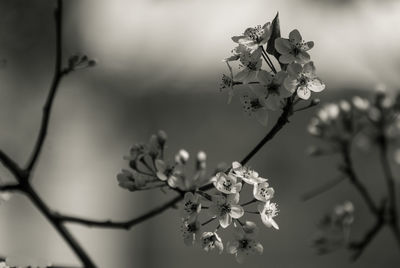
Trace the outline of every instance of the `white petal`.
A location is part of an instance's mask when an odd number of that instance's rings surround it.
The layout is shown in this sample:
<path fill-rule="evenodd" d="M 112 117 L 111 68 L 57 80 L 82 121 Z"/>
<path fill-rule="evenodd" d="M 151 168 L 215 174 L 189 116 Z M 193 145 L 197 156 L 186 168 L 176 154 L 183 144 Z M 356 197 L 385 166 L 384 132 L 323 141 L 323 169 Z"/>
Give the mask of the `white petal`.
<path fill-rule="evenodd" d="M 232 218 L 228 213 L 224 215 L 219 218 L 219 221 L 222 228 L 227 228 L 232 222 Z"/>
<path fill-rule="evenodd" d="M 298 30 L 296 29 L 294 30 L 292 30 L 289 34 L 289 38 L 291 43 L 298 43 L 302 41 L 302 37 Z"/>
<path fill-rule="evenodd" d="M 316 79 L 312 79 L 314 80 L 308 82 L 308 85 L 307 85 L 310 90 L 314 92 L 320 92 L 324 90 L 325 88 L 325 84 L 323 84 L 317 77 Z"/>
<path fill-rule="evenodd" d="M 277 38 L 276 40 L 275 38 L 275 49 L 281 54 L 289 54 L 292 49 L 292 47 L 288 39 L 281 38 Z"/>
<path fill-rule="evenodd" d="M 266 126 L 268 125 L 268 118 L 269 120 L 268 111 L 265 109 L 258 109 L 255 114 L 256 118 L 261 125 Z"/>
<path fill-rule="evenodd" d="M 244 214 L 244 209 L 240 206 L 239 206 L 233 205 L 235 206 L 231 206 L 230 216 L 233 218 L 237 219 L 243 216 Z"/>
<path fill-rule="evenodd" d="M 284 54 L 279 57 L 279 61 L 284 64 L 289 64 L 295 61 L 296 59 L 296 57 L 291 54 Z"/>
<path fill-rule="evenodd" d="M 303 86 L 304 87 L 299 87 L 297 90 L 297 94 L 301 99 L 308 100 L 310 98 L 311 94 L 311 92 L 308 88 Z"/>

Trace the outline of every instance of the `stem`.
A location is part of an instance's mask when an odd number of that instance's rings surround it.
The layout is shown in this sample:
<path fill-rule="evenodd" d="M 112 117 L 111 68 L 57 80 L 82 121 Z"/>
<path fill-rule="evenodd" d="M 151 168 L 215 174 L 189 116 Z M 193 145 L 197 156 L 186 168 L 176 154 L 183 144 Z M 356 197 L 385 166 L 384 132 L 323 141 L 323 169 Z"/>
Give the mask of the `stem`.
<path fill-rule="evenodd" d="M 245 165 L 265 144 L 269 141 L 282 129 L 285 124 L 289 122 L 288 118 L 293 114 L 292 107 L 293 109 L 293 97 L 288 97 L 287 100 L 285 107 L 284 105 L 283 111 L 281 115 L 273 127 L 263 139 L 246 155 L 240 163 L 242 164 L 240 165 Z"/>
<path fill-rule="evenodd" d="M 263 47 L 261 45 L 262 53 L 262 54 L 267 63 L 271 69 L 276 75 L 277 71 L 268 55 Z"/>
<path fill-rule="evenodd" d="M 214 217 L 210 219 L 201 224 L 201 226 L 204 226 L 213 221 L 217 218 L 215 217 Z"/>
<path fill-rule="evenodd" d="M 21 190 L 21 188 L 19 184 L 8 184 L 6 185 L 1 185 L 0 188 L 0 192 L 10 192 L 17 191 Z"/>
<path fill-rule="evenodd" d="M 61 79 L 66 72 L 62 71 L 61 67 L 62 61 L 62 12 L 63 4 L 62 0 L 57 0 L 57 6 L 55 12 L 56 45 L 55 61 L 54 72 L 52 83 L 43 109 L 43 114 L 39 134 L 36 142 L 30 159 L 27 165 L 26 170 L 29 174 L 31 172 L 40 154 L 44 141 L 46 137 L 49 123 L 50 116 L 55 96 Z"/>

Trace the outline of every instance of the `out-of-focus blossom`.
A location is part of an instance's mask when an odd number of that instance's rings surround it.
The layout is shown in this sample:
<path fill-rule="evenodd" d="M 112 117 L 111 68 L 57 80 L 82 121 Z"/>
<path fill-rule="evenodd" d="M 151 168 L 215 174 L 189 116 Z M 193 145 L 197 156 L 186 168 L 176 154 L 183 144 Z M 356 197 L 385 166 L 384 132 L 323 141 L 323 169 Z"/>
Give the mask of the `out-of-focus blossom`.
<path fill-rule="evenodd" d="M 201 210 L 201 204 L 198 195 L 191 192 L 187 192 L 184 197 L 182 213 L 182 217 L 186 220 L 190 222 L 193 222 L 197 217 Z"/>
<path fill-rule="evenodd" d="M 250 116 L 252 116 L 256 117 L 257 121 L 265 127 L 268 123 L 268 111 L 264 101 L 264 97 L 256 95 L 255 93 L 251 91 L 246 91 L 248 92 L 243 93 L 240 99 L 243 106 L 243 110 Z"/>
<path fill-rule="evenodd" d="M 207 252 L 216 250 L 220 255 L 223 251 L 224 247 L 221 239 L 216 232 L 204 232 L 201 236 L 200 241 L 201 239 L 201 245 L 204 250 L 207 251 Z"/>
<path fill-rule="evenodd" d="M 245 261 L 246 257 L 257 254 L 263 254 L 263 247 L 260 242 L 255 239 L 257 235 L 258 231 L 257 227 L 254 222 L 247 221 L 244 225 L 239 227 L 235 228 L 234 236 L 234 240 L 227 243 L 227 250 L 229 254 L 234 254 L 236 259 L 238 263 L 242 263 Z"/>
<path fill-rule="evenodd" d="M 146 176 L 135 171 L 132 172 L 128 170 L 124 169 L 117 175 L 117 179 L 120 187 L 124 188 L 130 191 L 132 191 L 139 190 L 145 186 L 148 180 L 148 176 Z"/>
<path fill-rule="evenodd" d="M 252 52 L 246 49 L 241 46 L 238 47 L 238 51 L 240 54 L 240 59 L 239 57 L 242 67 L 242 69 L 238 72 L 234 78 L 237 81 L 239 81 L 245 84 L 252 82 L 257 81 L 257 77 L 258 73 L 260 70 L 262 65 L 262 61 L 261 59 L 262 53 L 261 49 L 258 49 Z"/>
<path fill-rule="evenodd" d="M 184 242 L 186 246 L 190 246 L 194 245 L 195 241 L 200 238 L 201 225 L 199 221 L 196 220 L 191 222 L 186 220 L 185 219 L 182 223 L 182 227 L 181 228 Z"/>

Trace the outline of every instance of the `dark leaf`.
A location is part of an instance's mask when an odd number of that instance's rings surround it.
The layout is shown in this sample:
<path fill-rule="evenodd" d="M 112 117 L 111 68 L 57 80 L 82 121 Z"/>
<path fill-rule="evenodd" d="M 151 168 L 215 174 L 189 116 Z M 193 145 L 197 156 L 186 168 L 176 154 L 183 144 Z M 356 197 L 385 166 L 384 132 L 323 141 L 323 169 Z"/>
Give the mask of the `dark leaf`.
<path fill-rule="evenodd" d="M 276 39 L 281 37 L 280 28 L 279 15 L 279 11 L 272 22 L 271 26 L 272 32 L 267 44 L 267 48 L 266 51 L 270 54 L 274 56 L 278 61 L 282 69 L 286 69 L 286 68 L 285 64 L 280 63 L 279 60 L 280 55 L 276 49 L 275 48 L 275 41 Z"/>

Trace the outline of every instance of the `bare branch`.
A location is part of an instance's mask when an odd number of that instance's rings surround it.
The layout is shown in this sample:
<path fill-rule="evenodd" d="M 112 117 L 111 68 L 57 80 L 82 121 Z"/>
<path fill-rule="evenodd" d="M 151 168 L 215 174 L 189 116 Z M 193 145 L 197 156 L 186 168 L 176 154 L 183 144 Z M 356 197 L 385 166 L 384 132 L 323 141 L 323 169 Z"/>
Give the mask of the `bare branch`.
<path fill-rule="evenodd" d="M 0 192 L 10 192 L 17 191 L 21 190 L 21 188 L 19 184 L 9 184 L 5 185 L 0 185 Z"/>
<path fill-rule="evenodd" d="M 22 171 L 18 164 L 6 154 L 2 151 L 0 149 L 0 161 L 13 175 L 17 178 L 21 177 Z"/>
<path fill-rule="evenodd" d="M 124 229 L 128 230 L 134 226 L 142 222 L 159 214 L 172 207 L 176 204 L 183 199 L 183 195 L 179 195 L 161 206 L 155 208 L 144 214 L 140 216 L 127 221 L 115 221 L 107 220 L 103 221 L 86 219 L 78 217 L 64 215 L 60 214 L 56 214 L 57 219 L 62 222 L 79 224 L 84 225 L 91 227 L 107 228 Z"/>
<path fill-rule="evenodd" d="M 55 11 L 56 40 L 56 47 L 55 60 L 54 73 L 52 82 L 45 104 L 43 108 L 43 112 L 41 124 L 37 140 L 34 147 L 31 157 L 27 165 L 26 169 L 28 173 L 30 173 L 37 161 L 44 143 L 46 137 L 52 108 L 56 93 L 60 82 L 62 78 L 66 72 L 62 70 L 62 5 L 62 0 L 57 0 L 57 7 Z"/>

